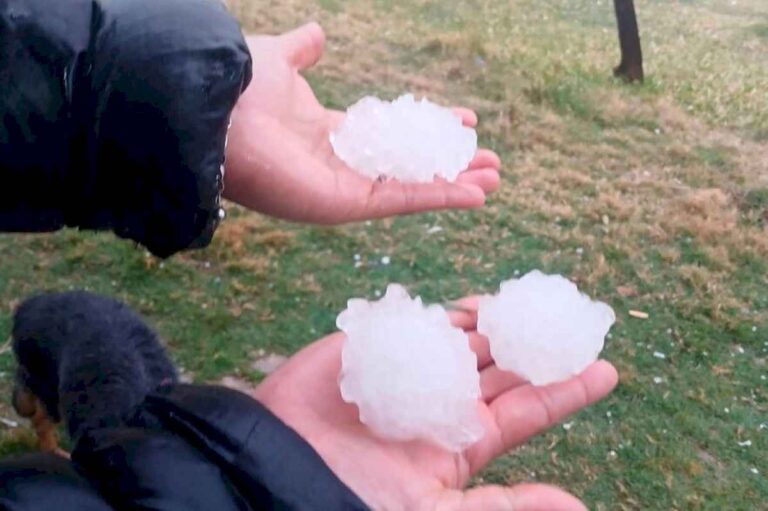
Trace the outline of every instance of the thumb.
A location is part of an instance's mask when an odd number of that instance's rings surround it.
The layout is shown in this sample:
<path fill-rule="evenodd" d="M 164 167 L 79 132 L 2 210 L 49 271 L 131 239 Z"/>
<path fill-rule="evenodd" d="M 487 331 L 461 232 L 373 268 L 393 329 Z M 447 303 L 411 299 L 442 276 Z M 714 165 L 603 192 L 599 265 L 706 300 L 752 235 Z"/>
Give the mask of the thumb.
<path fill-rule="evenodd" d="M 587 511 L 586 507 L 579 499 L 556 487 L 542 484 L 521 484 L 513 487 L 493 486 L 482 486 L 468 490 L 461 497 L 459 506 L 450 508 L 459 511 L 481 510 L 494 511 Z"/>
<path fill-rule="evenodd" d="M 323 29 L 315 22 L 311 22 L 289 32 L 280 35 L 279 39 L 285 53 L 291 65 L 301 70 L 306 69 L 316 64 L 323 54 L 325 43 L 325 35 Z"/>

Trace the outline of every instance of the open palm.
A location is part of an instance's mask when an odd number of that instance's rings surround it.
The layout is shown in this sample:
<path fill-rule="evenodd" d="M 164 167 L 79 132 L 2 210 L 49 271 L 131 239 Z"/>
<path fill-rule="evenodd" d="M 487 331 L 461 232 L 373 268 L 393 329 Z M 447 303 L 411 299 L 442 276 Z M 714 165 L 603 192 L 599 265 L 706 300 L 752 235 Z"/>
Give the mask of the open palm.
<path fill-rule="evenodd" d="M 333 334 L 311 345 L 293 357 L 255 390 L 254 397 L 262 402 L 310 443 L 336 474 L 372 508 L 378 510 L 463 510 L 568 511 L 585 509 L 578 499 L 554 487 L 537 484 L 525 484 L 512 487 L 486 486 L 463 490 L 470 478 L 494 459 L 557 423 L 565 417 L 605 397 L 617 384 L 617 372 L 607 361 L 596 362 L 580 375 L 565 382 L 544 387 L 534 387 L 512 374 L 501 371 L 492 363 L 486 339 L 476 332 L 476 299 L 468 298 L 461 302 L 466 311 L 452 313 L 452 321 L 467 331 L 478 359 L 483 399 L 478 405 L 487 432 L 480 441 L 460 454 L 454 454 L 421 441 L 392 442 L 379 439 L 359 421 L 357 408 L 342 401 L 338 385 L 344 336 L 340 333 Z"/>
<path fill-rule="evenodd" d="M 324 108 L 318 101 L 311 88 L 299 72 L 317 63 L 322 55 L 325 39 L 322 29 L 315 23 L 280 36 L 258 36 L 247 39 L 253 60 L 254 78 L 235 108 L 229 132 L 225 181 L 225 196 L 249 208 L 277 217 L 303 222 L 332 224 L 440 209 L 481 207 L 487 194 L 498 188 L 500 159 L 490 150 L 480 150 L 466 171 L 453 184 L 442 181 L 426 184 L 405 184 L 395 181 L 374 181 L 355 172 L 334 155 L 329 139 L 330 132 L 344 119 L 344 113 Z M 466 125 L 474 126 L 477 122 L 476 114 L 466 109 L 455 109 Z"/>

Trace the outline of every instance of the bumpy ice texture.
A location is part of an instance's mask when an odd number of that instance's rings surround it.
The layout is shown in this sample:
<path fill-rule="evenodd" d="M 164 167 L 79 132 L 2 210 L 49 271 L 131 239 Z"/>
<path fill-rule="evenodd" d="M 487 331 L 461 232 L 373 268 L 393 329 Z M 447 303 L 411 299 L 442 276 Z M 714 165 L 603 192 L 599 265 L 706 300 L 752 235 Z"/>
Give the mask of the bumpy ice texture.
<path fill-rule="evenodd" d="M 543 385 L 564 380 L 579 373 L 596 360 L 604 344 L 604 339 L 615 320 L 614 311 L 605 303 L 592 301 L 587 295 L 579 292 L 576 285 L 560 275 L 546 275 L 537 270 L 529 273 L 519 279 L 514 279 L 503 282 L 497 295 L 483 297 L 480 302 L 478 317 L 478 331 L 489 338 L 491 353 L 498 367 L 515 373 L 536 385 Z"/>
<path fill-rule="evenodd" d="M 481 395 L 476 355 L 470 349 L 466 333 L 451 325 L 446 311 L 437 304 L 425 307 L 419 297 L 412 299 L 401 285 L 391 284 L 384 297 L 375 303 L 356 298 L 349 301 L 347 309 L 337 317 L 337 326 L 348 335 L 343 349 L 340 385 L 343 400 L 358 405 L 361 421 L 383 438 L 404 441 L 418 439 L 429 441 L 451 451 L 458 452 L 481 438 L 484 432 L 478 411 L 478 401 Z"/>
<path fill-rule="evenodd" d="M 432 182 L 437 175 L 453 182 L 463 170 L 467 169 L 477 150 L 477 135 L 474 129 L 464 127 L 461 118 L 448 109 L 425 100 L 416 101 L 413 95 L 406 94 L 392 102 L 383 101 L 374 97 L 365 97 L 348 109 L 346 119 L 331 136 L 331 143 L 337 156 L 353 169 L 373 179 L 384 177 L 395 178 L 403 182 Z"/>

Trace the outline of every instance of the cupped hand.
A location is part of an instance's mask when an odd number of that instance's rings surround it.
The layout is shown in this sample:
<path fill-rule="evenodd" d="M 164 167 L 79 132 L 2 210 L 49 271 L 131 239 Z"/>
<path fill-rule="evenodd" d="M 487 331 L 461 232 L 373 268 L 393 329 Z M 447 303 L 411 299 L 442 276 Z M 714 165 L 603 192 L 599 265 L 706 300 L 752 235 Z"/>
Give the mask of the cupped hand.
<path fill-rule="evenodd" d="M 323 108 L 300 72 L 314 65 L 322 57 L 326 37 L 319 25 L 313 23 L 279 36 L 260 36 L 247 38 L 253 61 L 253 80 L 238 102 L 233 112 L 228 137 L 224 195 L 228 198 L 251 209 L 280 218 L 311 223 L 334 224 L 433 210 L 477 208 L 483 205 L 487 194 L 499 188 L 500 159 L 492 151 L 482 149 L 454 184 L 441 180 L 427 184 L 404 184 L 397 181 L 374 181 L 355 172 L 334 155 L 329 139 L 330 133 L 344 118 L 344 113 Z M 471 110 L 455 109 L 465 125 L 475 126 L 478 118 Z"/>
<path fill-rule="evenodd" d="M 263 403 L 311 444 L 337 476 L 374 510 L 457 511 L 461 510 L 570 511 L 587 509 L 578 499 L 557 488 L 541 484 L 523 484 L 515 486 L 482 486 L 464 490 L 470 478 L 493 460 L 574 413 L 607 396 L 617 383 L 618 378 L 615 368 L 606 361 L 597 361 L 579 375 L 567 381 L 542 387 L 534 387 L 513 374 L 499 370 L 492 361 L 486 339 L 476 332 L 476 298 L 461 300 L 463 311 L 451 313 L 453 323 L 467 331 L 473 349 L 477 355 L 481 376 L 482 398 L 478 405 L 486 432 L 482 439 L 460 454 L 451 453 L 422 441 L 396 442 L 381 440 L 359 421 L 357 407 L 342 401 L 338 384 L 344 335 L 336 333 L 314 343 L 297 354 L 255 389 L 254 397 Z"/>

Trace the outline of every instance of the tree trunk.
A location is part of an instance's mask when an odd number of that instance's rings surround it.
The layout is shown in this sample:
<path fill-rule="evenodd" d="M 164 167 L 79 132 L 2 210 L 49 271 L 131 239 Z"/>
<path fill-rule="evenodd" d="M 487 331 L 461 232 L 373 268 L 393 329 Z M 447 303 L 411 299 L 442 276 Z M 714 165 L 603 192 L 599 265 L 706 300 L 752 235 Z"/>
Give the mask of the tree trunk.
<path fill-rule="evenodd" d="M 642 53 L 637 19 L 633 0 L 614 0 L 615 11 L 618 24 L 618 28 L 621 51 L 621 61 L 618 67 L 614 68 L 614 75 L 622 78 L 629 82 L 639 81 L 642 82 L 644 78 L 642 59 Z"/>

